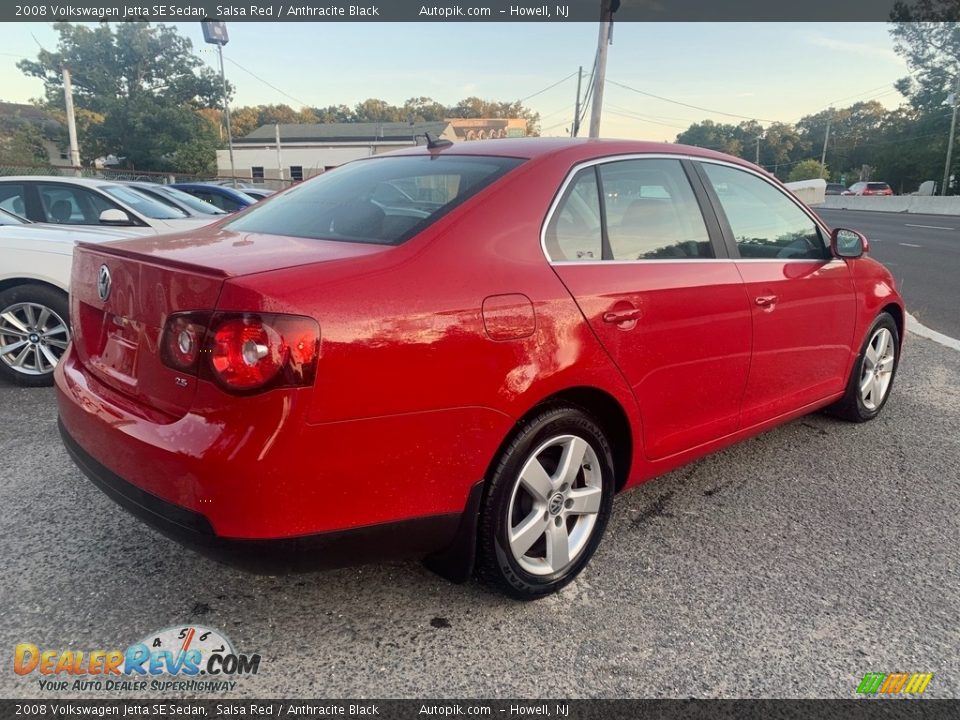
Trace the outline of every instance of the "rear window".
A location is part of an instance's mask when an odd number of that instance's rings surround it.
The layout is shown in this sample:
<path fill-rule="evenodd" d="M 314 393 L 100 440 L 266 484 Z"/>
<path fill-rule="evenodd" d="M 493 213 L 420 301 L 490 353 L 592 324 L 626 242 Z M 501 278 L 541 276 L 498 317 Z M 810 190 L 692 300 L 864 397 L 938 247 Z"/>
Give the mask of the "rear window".
<path fill-rule="evenodd" d="M 354 162 L 294 187 L 266 204 L 254 207 L 227 225 L 232 230 L 275 234 L 299 237 L 397 245 L 419 233 L 446 213 L 523 162 L 515 158 L 459 156 L 425 156 L 381 158 Z"/>
<path fill-rule="evenodd" d="M 867 188 L 871 190 L 884 190 L 889 189 L 888 184 L 884 183 L 871 182 L 867 184 Z"/>

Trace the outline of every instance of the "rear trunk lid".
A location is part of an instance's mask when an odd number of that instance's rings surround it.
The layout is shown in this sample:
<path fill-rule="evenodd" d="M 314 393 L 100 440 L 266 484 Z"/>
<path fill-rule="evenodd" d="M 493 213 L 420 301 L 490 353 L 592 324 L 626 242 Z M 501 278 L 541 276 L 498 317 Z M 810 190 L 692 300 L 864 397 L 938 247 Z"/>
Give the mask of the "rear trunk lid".
<path fill-rule="evenodd" d="M 71 282 L 71 311 L 74 349 L 80 362 L 99 380 L 113 389 L 159 411 L 179 417 L 189 410 L 197 389 L 197 379 L 163 365 L 160 349 L 163 330 L 167 317 L 176 312 L 214 312 L 224 282 L 229 278 L 305 264 L 343 259 L 390 250 L 384 246 L 240 233 L 215 230 L 180 237 L 148 237 L 97 244 L 81 243 L 75 249 Z"/>

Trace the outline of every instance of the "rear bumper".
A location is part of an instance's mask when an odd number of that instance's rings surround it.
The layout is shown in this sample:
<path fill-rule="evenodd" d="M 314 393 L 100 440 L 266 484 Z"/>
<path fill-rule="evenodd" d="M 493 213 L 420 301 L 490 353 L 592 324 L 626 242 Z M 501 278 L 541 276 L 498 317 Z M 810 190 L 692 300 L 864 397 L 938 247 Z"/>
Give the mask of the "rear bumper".
<path fill-rule="evenodd" d="M 337 567 L 390 558 L 435 556 L 441 558 L 472 559 L 472 547 L 460 549 L 458 540 L 472 535 L 475 526 L 474 513 L 436 515 L 312 535 L 271 539 L 236 539 L 217 536 L 207 518 L 201 514 L 170 503 L 137 487 L 115 474 L 83 450 L 69 434 L 62 422 L 57 421 L 64 445 L 73 461 L 96 486 L 122 507 L 171 539 L 214 559 L 257 572 L 295 571 Z M 480 482 L 470 494 L 479 499 Z M 468 501 L 468 508 L 476 504 Z M 468 549 L 470 558 L 463 554 Z"/>
<path fill-rule="evenodd" d="M 206 554 L 254 569 L 333 567 L 389 557 L 438 555 L 448 567 L 470 561 L 482 470 L 466 462 L 480 453 L 466 454 L 448 435 L 468 431 L 491 435 L 483 420 L 445 412 L 311 426 L 304 421 L 310 399 L 299 391 L 277 391 L 243 399 L 240 407 L 227 407 L 228 401 L 198 392 L 199 407 L 212 408 L 178 418 L 156 416 L 102 384 L 83 368 L 70 348 L 56 368 L 60 431 L 69 453 L 86 475 L 115 501 L 163 533 Z M 423 464 L 419 448 L 437 439 L 432 463 Z M 419 446 L 397 428 L 415 431 Z"/>

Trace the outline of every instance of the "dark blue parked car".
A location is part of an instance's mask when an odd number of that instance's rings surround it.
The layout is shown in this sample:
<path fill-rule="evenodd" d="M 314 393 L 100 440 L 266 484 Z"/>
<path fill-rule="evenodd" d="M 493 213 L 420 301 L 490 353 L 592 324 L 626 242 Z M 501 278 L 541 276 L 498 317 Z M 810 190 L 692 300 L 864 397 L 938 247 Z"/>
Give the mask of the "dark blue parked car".
<path fill-rule="evenodd" d="M 237 189 L 231 187 L 204 183 L 175 183 L 170 186 L 186 192 L 227 212 L 235 212 L 255 203 L 256 199 Z"/>

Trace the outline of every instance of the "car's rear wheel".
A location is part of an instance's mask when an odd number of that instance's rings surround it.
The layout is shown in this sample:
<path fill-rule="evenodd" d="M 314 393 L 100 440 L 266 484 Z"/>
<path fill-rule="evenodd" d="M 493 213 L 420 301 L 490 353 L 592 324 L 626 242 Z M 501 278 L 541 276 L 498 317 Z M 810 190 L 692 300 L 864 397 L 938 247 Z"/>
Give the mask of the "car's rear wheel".
<path fill-rule="evenodd" d="M 481 510 L 478 542 L 477 575 L 484 582 L 518 599 L 534 599 L 557 591 L 580 573 L 599 544 L 610 514 L 615 484 L 611 449 L 600 426 L 581 409 L 560 406 L 547 409 L 523 423 L 500 457 L 488 485 Z"/>
<path fill-rule="evenodd" d="M 31 387 L 51 385 L 53 381 L 53 371 L 66 349 L 70 339 L 67 295 L 53 288 L 31 283 L 6 289 L 0 293 L 0 376 L 22 386 Z"/>
<path fill-rule="evenodd" d="M 876 319 L 867 334 L 866 339 L 852 371 L 844 397 L 829 409 L 836 416 L 854 422 L 864 422 L 872 419 L 878 415 L 889 398 L 899 361 L 900 343 L 899 332 L 895 321 L 889 313 L 883 312 Z"/>

